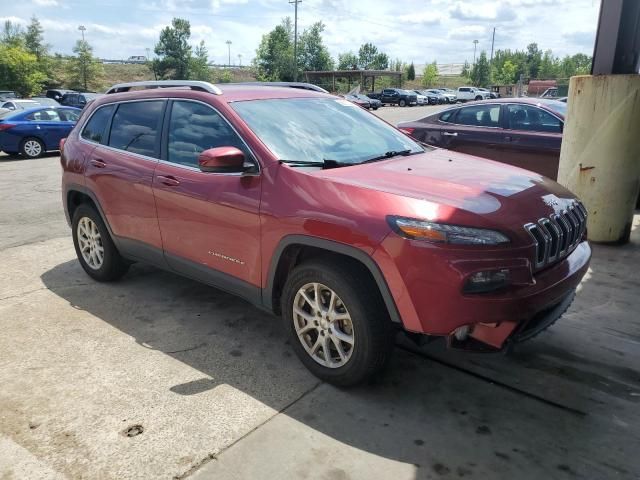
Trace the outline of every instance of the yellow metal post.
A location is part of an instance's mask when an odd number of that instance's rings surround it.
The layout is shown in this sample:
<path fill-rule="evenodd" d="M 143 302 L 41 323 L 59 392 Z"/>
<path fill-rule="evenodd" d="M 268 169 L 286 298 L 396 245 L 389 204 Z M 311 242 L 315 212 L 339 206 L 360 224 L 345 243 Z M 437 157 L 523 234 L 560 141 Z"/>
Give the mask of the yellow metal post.
<path fill-rule="evenodd" d="M 568 108 L 561 151 L 558 181 L 577 195 L 584 203 L 589 213 L 588 224 L 588 236 L 593 242 L 614 243 L 625 243 L 629 241 L 633 214 L 640 188 L 640 75 L 600 75 L 596 76 L 578 76 L 570 79 Z"/>

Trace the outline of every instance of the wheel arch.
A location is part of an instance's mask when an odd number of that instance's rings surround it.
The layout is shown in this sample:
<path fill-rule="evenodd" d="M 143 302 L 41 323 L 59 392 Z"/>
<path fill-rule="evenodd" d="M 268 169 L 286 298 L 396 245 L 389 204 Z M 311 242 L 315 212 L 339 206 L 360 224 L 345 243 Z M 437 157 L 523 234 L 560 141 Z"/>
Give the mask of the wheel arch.
<path fill-rule="evenodd" d="M 69 224 L 71 225 L 74 213 L 78 206 L 82 204 L 88 204 L 95 208 L 98 213 L 101 217 L 111 236 L 115 242 L 115 237 L 102 208 L 99 202 L 93 193 L 84 186 L 76 184 L 71 184 L 67 186 L 65 196 L 65 212 Z"/>
<path fill-rule="evenodd" d="M 262 302 L 265 308 L 280 315 L 280 296 L 289 273 L 295 266 L 308 259 L 323 256 L 329 256 L 341 258 L 358 265 L 369 276 L 376 286 L 387 309 L 390 319 L 395 323 L 402 323 L 396 304 L 380 268 L 370 255 L 358 248 L 335 241 L 302 235 L 290 235 L 282 239 L 274 251 L 269 267 L 267 284 L 262 293 Z"/>

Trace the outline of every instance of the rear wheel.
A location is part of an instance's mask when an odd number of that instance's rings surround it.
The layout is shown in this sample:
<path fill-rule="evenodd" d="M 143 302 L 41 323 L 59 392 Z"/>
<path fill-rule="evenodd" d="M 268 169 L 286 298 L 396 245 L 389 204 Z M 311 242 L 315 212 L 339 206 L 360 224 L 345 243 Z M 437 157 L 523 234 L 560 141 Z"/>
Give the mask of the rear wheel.
<path fill-rule="evenodd" d="M 45 147 L 42 141 L 33 137 L 23 140 L 20 147 L 20 152 L 24 157 L 31 158 L 37 158 L 41 156 L 45 151 Z"/>
<path fill-rule="evenodd" d="M 103 282 L 117 280 L 127 272 L 129 265 L 119 254 L 99 213 L 91 205 L 83 204 L 78 206 L 73 215 L 72 228 L 73 240 L 78 259 L 85 272 L 95 280 Z"/>
<path fill-rule="evenodd" d="M 297 266 L 291 273 L 284 287 L 282 299 L 282 313 L 296 353 L 304 365 L 318 378 L 339 386 L 351 386 L 368 380 L 381 370 L 388 361 L 393 345 L 393 333 L 385 308 L 377 292 L 371 291 L 376 287 L 370 280 L 363 276 L 358 268 L 349 264 L 341 264 L 328 260 L 324 262 L 314 261 Z"/>
<path fill-rule="evenodd" d="M 481 100 L 484 98 L 481 96 L 476 96 L 475 99 L 477 101 Z"/>

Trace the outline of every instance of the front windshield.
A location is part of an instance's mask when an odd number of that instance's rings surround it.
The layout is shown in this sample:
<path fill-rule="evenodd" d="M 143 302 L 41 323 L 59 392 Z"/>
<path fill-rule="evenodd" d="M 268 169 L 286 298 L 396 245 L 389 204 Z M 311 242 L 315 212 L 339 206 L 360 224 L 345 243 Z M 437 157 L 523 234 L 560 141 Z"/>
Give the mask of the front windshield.
<path fill-rule="evenodd" d="M 231 105 L 253 131 L 280 160 L 293 160 L 303 162 L 321 162 L 325 160 L 334 160 L 341 163 L 356 164 L 389 152 L 398 152 L 419 153 L 425 151 L 420 145 L 381 120 L 352 103 L 342 99 L 332 98 L 289 98 L 245 101 L 235 102 Z"/>

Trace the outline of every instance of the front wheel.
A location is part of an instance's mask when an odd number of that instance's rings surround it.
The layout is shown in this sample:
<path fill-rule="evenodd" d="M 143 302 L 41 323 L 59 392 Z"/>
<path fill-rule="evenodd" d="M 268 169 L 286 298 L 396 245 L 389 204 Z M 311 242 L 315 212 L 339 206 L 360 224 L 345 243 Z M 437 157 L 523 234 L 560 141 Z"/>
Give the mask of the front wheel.
<path fill-rule="evenodd" d="M 399 102 L 399 106 L 401 107 L 405 107 L 406 105 L 406 101 L 403 99 L 402 98 Z"/>
<path fill-rule="evenodd" d="M 338 386 L 351 386 L 369 380 L 387 364 L 393 345 L 393 334 L 384 305 L 372 282 L 361 274 L 357 266 L 334 262 L 328 259 L 324 262 L 314 261 L 297 266 L 291 273 L 284 286 L 282 298 L 282 312 L 296 353 L 304 365 L 318 378 Z"/>
<path fill-rule="evenodd" d="M 475 99 L 477 101 L 483 100 L 483 97 L 481 96 L 476 96 Z"/>

